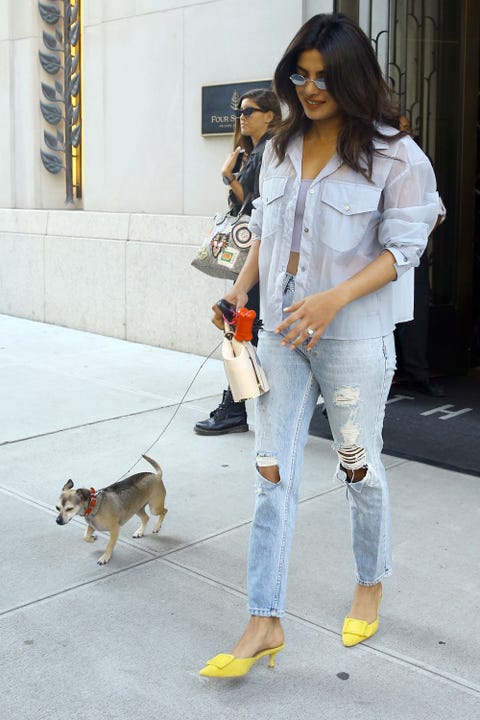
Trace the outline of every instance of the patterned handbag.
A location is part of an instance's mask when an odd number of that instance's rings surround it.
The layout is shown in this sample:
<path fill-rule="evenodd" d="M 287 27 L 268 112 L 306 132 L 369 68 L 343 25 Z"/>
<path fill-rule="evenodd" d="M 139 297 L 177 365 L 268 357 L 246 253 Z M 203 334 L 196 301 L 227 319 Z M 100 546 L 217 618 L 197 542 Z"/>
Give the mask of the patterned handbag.
<path fill-rule="evenodd" d="M 191 265 L 209 276 L 225 279 L 231 279 L 235 280 L 242 268 L 255 237 L 248 226 L 251 217 L 243 211 L 250 200 L 250 196 L 245 199 L 236 217 L 229 213 L 217 213 L 213 220 L 213 227 L 208 236 L 197 251 Z"/>

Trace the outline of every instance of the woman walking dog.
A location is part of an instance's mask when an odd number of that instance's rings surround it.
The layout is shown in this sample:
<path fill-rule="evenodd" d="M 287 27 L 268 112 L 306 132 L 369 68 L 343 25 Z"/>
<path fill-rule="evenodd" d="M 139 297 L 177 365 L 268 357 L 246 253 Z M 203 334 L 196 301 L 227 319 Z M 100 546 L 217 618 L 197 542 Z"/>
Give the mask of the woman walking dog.
<path fill-rule="evenodd" d="M 337 479 L 345 484 L 350 510 L 356 579 L 350 611 L 343 623 L 343 644 L 350 647 L 372 636 L 378 628 L 383 579 L 391 573 L 390 509 L 385 472 L 381 459 L 383 415 L 395 365 L 393 334 L 395 323 L 412 318 L 413 290 L 404 274 L 417 265 L 437 218 L 439 203 L 434 173 L 426 156 L 409 136 L 398 131 L 398 119 L 369 40 L 354 22 L 341 14 L 321 14 L 310 19 L 293 38 L 274 74 L 276 94 L 289 110 L 277 133 L 265 148 L 258 198 L 250 226 L 260 239 L 252 247 L 244 267 L 227 299 L 238 307 L 245 306 L 249 290 L 260 280 L 261 313 L 265 327 L 259 334 L 258 353 L 272 389 L 257 400 L 256 445 L 257 500 L 252 524 L 248 563 L 248 603 L 250 618 L 243 634 L 230 653 L 215 656 L 200 672 L 207 677 L 232 677 L 246 674 L 258 659 L 269 655 L 271 663 L 285 642 L 281 619 L 285 611 L 288 567 L 303 459 L 310 421 L 320 392 L 324 399 L 338 457 Z M 223 329 L 220 310 L 215 306 L 214 322 Z"/>

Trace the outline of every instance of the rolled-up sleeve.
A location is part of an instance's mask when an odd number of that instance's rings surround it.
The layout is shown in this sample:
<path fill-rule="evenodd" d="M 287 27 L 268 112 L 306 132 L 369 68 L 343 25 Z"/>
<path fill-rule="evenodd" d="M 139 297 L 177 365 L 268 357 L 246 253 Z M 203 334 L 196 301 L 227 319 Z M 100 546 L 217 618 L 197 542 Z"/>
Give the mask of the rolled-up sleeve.
<path fill-rule="evenodd" d="M 436 187 L 436 178 L 429 160 L 410 138 L 406 138 L 400 146 L 400 151 L 394 161 L 384 189 L 384 207 L 378 235 L 378 239 L 383 248 L 390 251 L 395 258 L 395 267 L 398 278 L 411 268 L 418 266 L 422 254 L 427 244 L 429 235 L 435 226 L 439 214 L 440 200 Z"/>
<path fill-rule="evenodd" d="M 260 239 L 262 234 L 263 214 L 263 202 L 262 200 L 263 182 L 266 170 L 269 164 L 272 160 L 274 156 L 272 141 L 268 140 L 265 146 L 262 158 L 259 175 L 259 197 L 252 202 L 253 208 L 249 225 L 249 229 Z"/>
<path fill-rule="evenodd" d="M 263 204 L 261 196 L 252 202 L 253 207 L 249 224 L 249 228 L 259 239 L 261 236 L 263 216 Z"/>

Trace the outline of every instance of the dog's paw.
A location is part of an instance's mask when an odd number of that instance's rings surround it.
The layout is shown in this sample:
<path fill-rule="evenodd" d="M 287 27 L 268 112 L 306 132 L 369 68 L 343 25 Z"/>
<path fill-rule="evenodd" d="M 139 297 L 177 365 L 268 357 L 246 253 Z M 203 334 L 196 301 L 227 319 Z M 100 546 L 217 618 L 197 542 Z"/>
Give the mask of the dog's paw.
<path fill-rule="evenodd" d="M 144 536 L 144 533 L 142 528 L 140 528 L 134 532 L 132 536 L 134 538 L 140 538 Z"/>
<path fill-rule="evenodd" d="M 83 539 L 86 543 L 87 542 L 91 543 L 96 541 L 97 540 L 97 536 L 93 535 L 88 535 L 90 536 L 84 536 Z"/>
<path fill-rule="evenodd" d="M 108 563 L 110 559 L 110 556 L 108 556 L 105 554 L 98 559 L 97 564 L 102 565 L 104 565 Z"/>

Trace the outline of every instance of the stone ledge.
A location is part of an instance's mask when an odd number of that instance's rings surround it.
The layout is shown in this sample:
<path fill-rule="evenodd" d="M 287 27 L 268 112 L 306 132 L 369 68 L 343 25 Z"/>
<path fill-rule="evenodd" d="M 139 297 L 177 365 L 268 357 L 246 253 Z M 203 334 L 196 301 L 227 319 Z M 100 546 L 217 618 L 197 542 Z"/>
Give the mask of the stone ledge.
<path fill-rule="evenodd" d="M 47 234 L 53 236 L 63 236 L 118 240 L 128 240 L 130 213 L 118 213 L 75 211 L 48 211 L 48 217 Z"/>
<path fill-rule="evenodd" d="M 0 208 L 0 234 L 43 235 L 49 237 L 73 237 L 100 240 L 114 240 L 158 243 L 172 245 L 199 245 L 210 228 L 212 219 L 208 217 L 159 214 L 100 212 L 77 210 L 31 210 Z"/>
<path fill-rule="evenodd" d="M 30 235 L 45 235 L 47 231 L 48 211 L 42 210 L 18 209 L 0 208 L 0 232 L 4 233 L 18 233 Z"/>
<path fill-rule="evenodd" d="M 130 223 L 129 240 L 141 242 L 155 242 L 179 245 L 185 245 L 200 244 L 203 238 L 207 234 L 212 222 L 210 218 L 198 216 L 163 215 L 141 214 L 132 214 Z"/>

